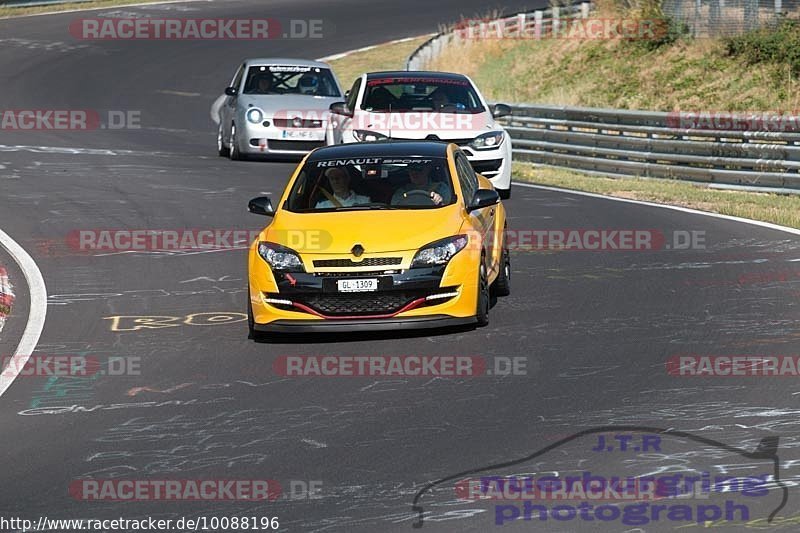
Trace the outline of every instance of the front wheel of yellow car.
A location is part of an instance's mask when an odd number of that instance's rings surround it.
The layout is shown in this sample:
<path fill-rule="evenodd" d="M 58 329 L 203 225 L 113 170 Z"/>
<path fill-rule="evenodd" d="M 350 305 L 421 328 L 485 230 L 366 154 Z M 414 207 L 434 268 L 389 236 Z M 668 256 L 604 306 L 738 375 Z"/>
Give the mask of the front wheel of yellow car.
<path fill-rule="evenodd" d="M 510 295 L 510 284 L 511 274 L 510 255 L 507 248 L 504 247 L 502 253 L 501 257 L 500 272 L 491 287 L 491 291 L 494 296 L 506 296 Z"/>
<path fill-rule="evenodd" d="M 477 322 L 477 327 L 483 327 L 489 324 L 490 293 L 490 287 L 488 281 L 487 271 L 482 257 L 479 273 L 479 280 L 477 304 L 476 316 Z"/>

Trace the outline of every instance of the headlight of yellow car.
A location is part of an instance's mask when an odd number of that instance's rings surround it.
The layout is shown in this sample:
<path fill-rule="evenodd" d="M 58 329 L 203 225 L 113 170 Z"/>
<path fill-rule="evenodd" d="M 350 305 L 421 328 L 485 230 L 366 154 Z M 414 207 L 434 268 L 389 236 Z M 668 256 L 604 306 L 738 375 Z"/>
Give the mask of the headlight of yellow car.
<path fill-rule="evenodd" d="M 273 271 L 284 272 L 305 272 L 303 264 L 297 252 L 287 247 L 269 242 L 260 242 L 258 246 L 259 255 L 269 264 Z"/>
<path fill-rule="evenodd" d="M 460 251 L 468 244 L 468 237 L 465 235 L 460 235 L 439 240 L 429 244 L 419 250 L 412 261 L 411 268 L 433 266 L 446 264 Z"/>

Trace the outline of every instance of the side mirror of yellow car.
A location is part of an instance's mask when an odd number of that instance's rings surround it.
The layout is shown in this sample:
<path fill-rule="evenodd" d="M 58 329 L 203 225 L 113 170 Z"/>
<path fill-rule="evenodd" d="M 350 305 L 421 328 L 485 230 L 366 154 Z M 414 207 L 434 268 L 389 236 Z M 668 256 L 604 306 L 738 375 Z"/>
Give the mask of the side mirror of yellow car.
<path fill-rule="evenodd" d="M 267 216 L 274 216 L 275 212 L 269 197 L 257 197 L 250 200 L 248 204 L 248 210 L 250 213 Z"/>
<path fill-rule="evenodd" d="M 498 204 L 500 200 L 499 194 L 495 190 L 489 189 L 478 189 L 472 199 L 467 206 L 467 211 L 469 212 L 487 207 Z"/>

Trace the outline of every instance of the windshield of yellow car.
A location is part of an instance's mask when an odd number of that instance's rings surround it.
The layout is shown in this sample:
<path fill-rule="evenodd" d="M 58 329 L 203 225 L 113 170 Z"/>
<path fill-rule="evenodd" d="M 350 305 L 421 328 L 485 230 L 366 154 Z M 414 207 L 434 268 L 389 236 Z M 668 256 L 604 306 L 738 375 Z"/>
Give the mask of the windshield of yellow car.
<path fill-rule="evenodd" d="M 293 212 L 309 212 L 396 209 L 438 209 L 454 203 L 456 198 L 446 159 L 431 157 L 366 157 L 356 158 L 308 161 L 293 184 L 285 208 Z"/>

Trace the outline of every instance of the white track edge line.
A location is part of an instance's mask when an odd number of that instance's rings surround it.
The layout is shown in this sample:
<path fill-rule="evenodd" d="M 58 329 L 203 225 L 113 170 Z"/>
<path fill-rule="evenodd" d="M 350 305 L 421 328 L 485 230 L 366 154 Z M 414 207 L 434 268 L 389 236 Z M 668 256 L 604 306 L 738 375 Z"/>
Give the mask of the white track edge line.
<path fill-rule="evenodd" d="M 25 365 L 37 345 L 44 326 L 47 309 L 47 295 L 45 283 L 38 267 L 29 254 L 6 233 L 0 229 L 0 246 L 6 250 L 22 270 L 29 289 L 30 302 L 28 320 L 19 343 L 9 364 L 6 371 L 0 372 L 0 396 L 2 396 L 13 383 Z"/>
<path fill-rule="evenodd" d="M 800 229 L 783 226 L 777 224 L 729 215 L 710 212 L 679 206 L 611 196 L 601 194 L 549 186 L 531 184 L 514 181 L 513 185 L 530 188 L 534 188 L 563 193 L 573 194 L 608 200 L 673 210 L 687 213 L 700 215 L 758 226 L 788 233 L 796 235 L 800 235 Z"/>
<path fill-rule="evenodd" d="M 424 37 L 429 37 L 435 35 L 434 33 L 429 33 L 416 36 L 403 38 L 364 47 L 326 56 L 315 60 L 315 61 L 326 62 L 341 59 L 352 54 L 371 50 L 377 47 L 401 43 Z"/>

